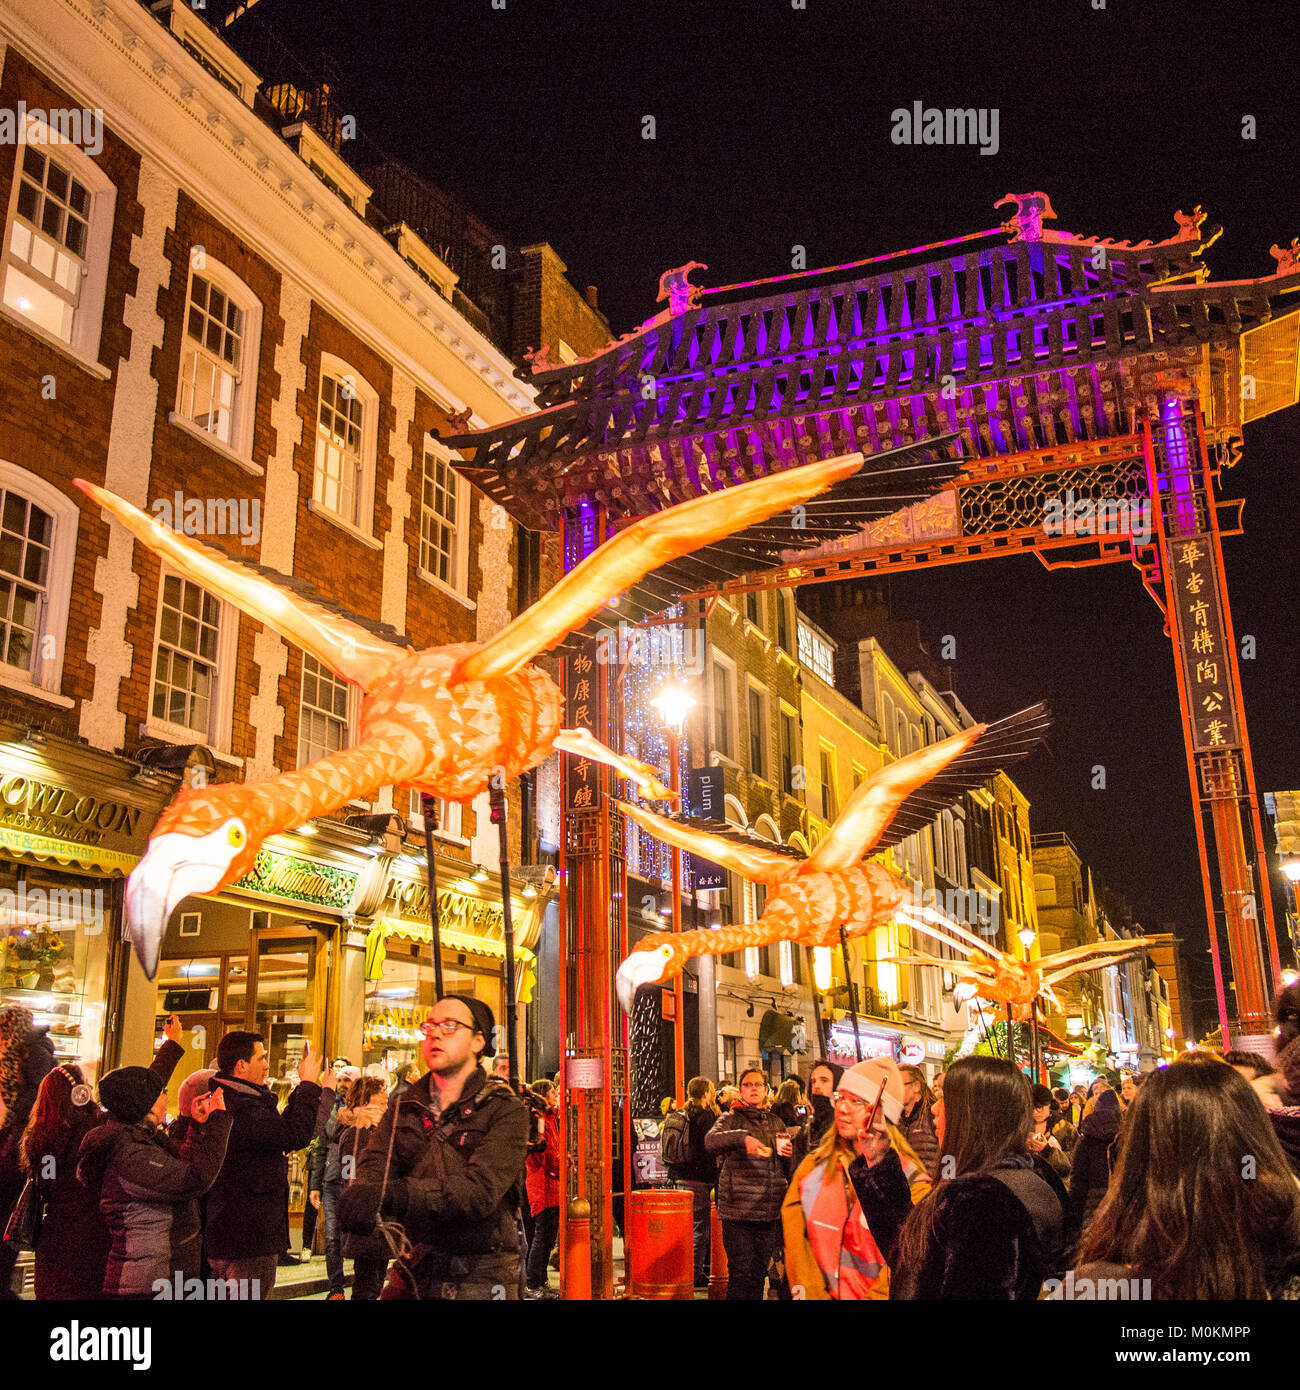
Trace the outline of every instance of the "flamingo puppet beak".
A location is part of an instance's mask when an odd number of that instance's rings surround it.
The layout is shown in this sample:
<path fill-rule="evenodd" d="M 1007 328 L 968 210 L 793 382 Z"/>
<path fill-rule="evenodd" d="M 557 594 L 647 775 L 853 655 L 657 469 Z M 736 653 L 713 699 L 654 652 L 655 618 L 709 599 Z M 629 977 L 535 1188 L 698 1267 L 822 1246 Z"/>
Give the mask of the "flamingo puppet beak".
<path fill-rule="evenodd" d="M 136 955 L 148 979 L 156 978 L 161 947 L 171 913 L 187 895 L 211 892 L 223 884 L 234 853 L 226 829 L 222 828 L 200 837 L 174 832 L 158 835 L 150 841 L 146 853 L 128 876 L 125 893 L 125 926 Z"/>
<path fill-rule="evenodd" d="M 670 954 L 666 948 L 661 947 L 653 950 L 633 951 L 620 965 L 616 973 L 615 982 L 616 995 L 625 1014 L 631 1016 L 633 1003 L 637 990 L 644 985 L 660 983 L 667 978 L 670 959 Z"/>

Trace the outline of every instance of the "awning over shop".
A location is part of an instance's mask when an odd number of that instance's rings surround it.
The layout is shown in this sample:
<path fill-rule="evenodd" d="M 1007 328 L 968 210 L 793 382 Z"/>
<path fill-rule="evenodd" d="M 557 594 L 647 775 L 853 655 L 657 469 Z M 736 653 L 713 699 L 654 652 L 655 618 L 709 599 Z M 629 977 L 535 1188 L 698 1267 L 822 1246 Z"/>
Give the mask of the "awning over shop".
<path fill-rule="evenodd" d="M 1082 1055 L 1083 1049 L 1075 1046 L 1066 1041 L 1040 1021 L 1037 1025 L 1038 1035 L 1047 1050 L 1067 1056 L 1078 1057 Z"/>
<path fill-rule="evenodd" d="M 0 826 L 0 850 L 15 856 L 22 856 L 42 862 L 83 869 L 109 876 L 124 876 L 138 863 L 138 856 L 128 852 L 41 835 Z"/>
<path fill-rule="evenodd" d="M 399 918 L 378 918 L 374 922 L 366 939 L 366 980 L 379 980 L 386 952 L 385 941 L 394 936 L 429 946 L 433 940 L 431 923 Z M 474 934 L 443 926 L 439 929 L 442 949 L 483 955 L 505 962 L 505 941 L 492 936 Z M 518 1002 L 530 1003 L 536 980 L 536 958 L 533 951 L 516 943 L 514 950 L 517 965 L 521 963 L 524 967 Z"/>

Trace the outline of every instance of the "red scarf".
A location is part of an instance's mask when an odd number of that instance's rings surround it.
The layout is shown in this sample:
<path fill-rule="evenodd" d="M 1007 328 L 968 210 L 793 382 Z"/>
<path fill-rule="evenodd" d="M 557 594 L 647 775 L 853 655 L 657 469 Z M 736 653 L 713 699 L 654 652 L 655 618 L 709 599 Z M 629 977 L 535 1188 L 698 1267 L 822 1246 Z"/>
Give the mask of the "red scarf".
<path fill-rule="evenodd" d="M 864 1300 L 885 1267 L 885 1261 L 869 1229 L 856 1193 L 846 1175 L 847 1161 L 838 1156 L 832 1164 L 818 1164 L 802 1182 L 800 1197 L 810 1249 L 825 1279 L 832 1299 L 845 1300 Z"/>

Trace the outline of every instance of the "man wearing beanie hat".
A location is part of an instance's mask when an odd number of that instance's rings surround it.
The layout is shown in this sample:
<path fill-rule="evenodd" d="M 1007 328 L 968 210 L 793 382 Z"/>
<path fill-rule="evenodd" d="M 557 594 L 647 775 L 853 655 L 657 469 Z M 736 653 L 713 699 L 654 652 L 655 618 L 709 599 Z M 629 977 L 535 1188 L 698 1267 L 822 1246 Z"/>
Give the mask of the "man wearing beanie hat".
<path fill-rule="evenodd" d="M 150 1300 L 165 1287 L 168 1291 L 199 1275 L 201 1242 L 198 1198 L 208 1191 L 222 1166 L 230 1133 L 230 1120 L 220 1096 L 193 1100 L 190 1126 L 183 1145 L 176 1145 L 159 1127 L 167 1114 L 164 1081 L 151 1069 L 129 1065 L 106 1074 L 99 1084 L 100 1100 L 111 1119 L 88 1134 L 81 1148 L 76 1177 L 98 1201 L 110 1236 L 110 1248 L 103 1289 L 106 1298 Z"/>
<path fill-rule="evenodd" d="M 507 1084 L 487 1076 L 480 1064 L 481 1057 L 494 1055 L 495 1020 L 488 1005 L 465 994 L 446 994 L 430 1007 L 424 1026 L 423 1058 L 429 1072 L 393 1100 L 358 1164 L 356 1179 L 339 1200 L 339 1223 L 345 1231 L 369 1235 L 379 1222 L 401 1228 L 415 1245 L 412 1257 L 392 1270 L 383 1298 L 514 1300 L 521 1298 L 522 1270 L 518 1201 L 530 1126 L 527 1109 Z"/>

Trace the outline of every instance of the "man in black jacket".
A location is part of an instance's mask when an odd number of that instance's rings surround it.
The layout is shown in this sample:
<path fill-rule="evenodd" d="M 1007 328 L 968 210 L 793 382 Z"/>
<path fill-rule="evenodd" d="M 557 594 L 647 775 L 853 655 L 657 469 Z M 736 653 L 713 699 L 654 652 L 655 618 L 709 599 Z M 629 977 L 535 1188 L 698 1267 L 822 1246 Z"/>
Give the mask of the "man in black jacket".
<path fill-rule="evenodd" d="M 529 1112 L 507 1084 L 488 1077 L 479 1065 L 482 1055 L 493 1056 L 494 1018 L 485 1003 L 464 994 L 443 995 L 430 1009 L 424 1027 L 423 1055 L 429 1073 L 392 1102 L 359 1161 L 355 1182 L 341 1195 L 339 1223 L 347 1232 L 370 1233 L 382 1217 L 386 1232 L 397 1239 L 403 1231 L 414 1247 L 393 1266 L 383 1298 L 517 1300 L 521 1297 L 522 1269 L 517 1218 L 520 1179 L 528 1141 Z"/>
<path fill-rule="evenodd" d="M 269 1066 L 261 1034 L 236 1030 L 224 1036 L 217 1049 L 218 1071 L 212 1084 L 224 1092 L 226 1109 L 231 1118 L 231 1133 L 222 1169 L 207 1198 L 204 1236 L 205 1250 L 214 1274 L 221 1279 L 257 1279 L 264 1298 L 275 1285 L 279 1254 L 289 1248 L 288 1199 L 288 1153 L 305 1148 L 316 1132 L 320 1110 L 333 1103 L 334 1072 L 321 1073 L 321 1060 L 308 1044 L 298 1069 L 299 1081 L 281 1114 L 272 1091 L 265 1084 Z"/>

